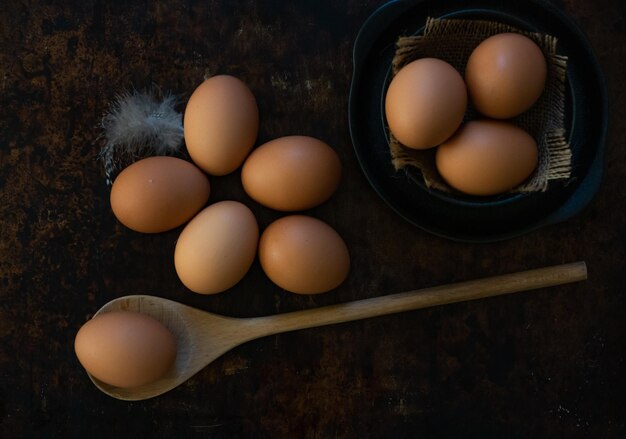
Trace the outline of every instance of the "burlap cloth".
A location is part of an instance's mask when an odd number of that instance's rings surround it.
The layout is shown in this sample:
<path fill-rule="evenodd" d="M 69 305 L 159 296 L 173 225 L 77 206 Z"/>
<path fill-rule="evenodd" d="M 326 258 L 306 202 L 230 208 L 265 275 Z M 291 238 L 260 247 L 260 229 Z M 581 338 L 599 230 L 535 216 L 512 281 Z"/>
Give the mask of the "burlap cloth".
<path fill-rule="evenodd" d="M 394 76 L 404 65 L 419 58 L 434 57 L 448 62 L 463 74 L 470 54 L 479 43 L 490 36 L 504 32 L 516 32 L 531 38 L 542 50 L 547 60 L 548 74 L 544 93 L 532 108 L 509 121 L 527 131 L 537 141 L 539 152 L 539 164 L 530 179 L 510 192 L 523 192 L 546 191 L 549 181 L 570 179 L 571 169 L 571 150 L 567 140 L 564 121 L 565 117 L 565 87 L 567 63 L 567 57 L 556 54 L 557 39 L 550 35 L 526 32 L 504 24 L 490 21 L 428 18 L 423 35 L 418 36 L 400 37 L 396 44 L 396 50 L 392 63 L 392 72 Z M 435 148 L 427 150 L 416 150 L 408 148 L 399 143 L 389 131 L 389 146 L 394 167 L 398 170 L 411 166 L 420 170 L 425 182 L 428 187 L 448 192 L 454 191 L 444 181 L 435 168 Z M 464 121 L 481 118 L 470 102 Z"/>

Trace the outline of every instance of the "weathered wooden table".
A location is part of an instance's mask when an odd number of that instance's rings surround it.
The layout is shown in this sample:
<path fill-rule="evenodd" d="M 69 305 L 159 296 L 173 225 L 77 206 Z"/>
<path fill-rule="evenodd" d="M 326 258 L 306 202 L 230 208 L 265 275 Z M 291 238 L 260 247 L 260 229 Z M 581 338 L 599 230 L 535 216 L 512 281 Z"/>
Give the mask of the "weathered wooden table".
<path fill-rule="evenodd" d="M 576 19 L 588 35 L 607 74 L 612 105 L 604 181 L 595 200 L 577 218 L 509 241 L 483 245 L 457 243 L 432 236 L 398 218 L 370 188 L 357 163 L 348 134 L 347 107 L 353 41 L 363 21 L 383 2 L 374 0 L 324 1 L 27 1 L 2 1 L 0 23 L 0 427 L 5 437 L 142 437 L 146 435 L 188 437 L 621 437 L 626 428 L 622 402 L 624 394 L 626 254 L 625 200 L 626 154 L 621 141 L 626 127 L 626 5 L 620 0 L 563 0 L 556 3 Z M 324 139 L 338 151 L 345 169 L 341 187 L 331 201 L 310 212 L 335 227 L 349 244 L 353 268 L 347 281 L 337 291 L 309 298 L 283 292 L 266 279 L 257 261 L 246 278 L 228 293 L 207 297 L 188 292 L 176 278 L 172 253 L 179 230 L 154 236 L 133 233 L 117 223 L 110 210 L 101 163 L 97 162 L 99 119 L 116 93 L 153 84 L 180 95 L 183 103 L 205 74 L 231 73 L 245 79 L 257 97 L 262 117 L 259 143 L 287 134 L 306 134 Z M 128 403 L 108 398 L 93 386 L 73 355 L 75 332 L 103 303 L 134 292 L 159 295 L 208 310 L 241 317 L 283 312 L 583 259 L 589 266 L 588 282 L 544 290 L 269 337 L 238 347 L 172 392 L 150 401 Z M 263 228 L 280 215 L 249 201 L 236 174 L 214 179 L 211 200 L 234 199 L 249 203 Z"/>

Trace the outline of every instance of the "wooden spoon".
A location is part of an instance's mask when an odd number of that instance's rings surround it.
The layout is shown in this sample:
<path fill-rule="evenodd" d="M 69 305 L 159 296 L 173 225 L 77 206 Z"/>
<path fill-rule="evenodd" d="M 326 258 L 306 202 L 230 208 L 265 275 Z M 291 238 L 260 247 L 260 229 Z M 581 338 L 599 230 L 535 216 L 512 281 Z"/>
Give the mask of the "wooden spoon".
<path fill-rule="evenodd" d="M 585 280 L 588 276 L 584 261 L 568 264 L 418 290 L 301 311 L 254 318 L 232 318 L 203 311 L 166 299 L 144 295 L 125 296 L 114 300 L 103 306 L 95 315 L 112 311 L 125 310 L 147 314 L 157 319 L 170 329 L 177 341 L 177 356 L 175 364 L 168 375 L 150 384 L 134 388 L 116 388 L 89 376 L 99 389 L 110 396 L 123 400 L 142 400 L 157 396 L 177 387 L 217 358 L 229 350 L 247 341 L 268 335 L 301 329 L 350 321 L 450 303 L 471 300 Z"/>

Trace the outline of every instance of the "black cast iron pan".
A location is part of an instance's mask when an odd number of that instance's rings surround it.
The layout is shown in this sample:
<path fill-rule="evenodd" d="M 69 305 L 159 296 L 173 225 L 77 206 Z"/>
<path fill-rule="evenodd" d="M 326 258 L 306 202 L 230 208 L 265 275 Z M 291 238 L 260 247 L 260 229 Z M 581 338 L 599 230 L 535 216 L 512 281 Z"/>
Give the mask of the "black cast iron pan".
<path fill-rule="evenodd" d="M 489 242 L 511 238 L 544 226 L 558 223 L 575 215 L 590 202 L 598 189 L 603 171 L 603 154 L 608 118 L 607 93 L 605 79 L 586 37 L 570 18 L 548 1 L 532 0 L 515 2 L 492 0 L 396 0 L 383 5 L 364 24 L 357 37 L 354 47 L 354 70 L 349 99 L 349 119 L 352 142 L 360 164 L 371 185 L 390 207 L 407 220 L 427 231 L 451 239 L 470 242 Z M 526 30 L 547 33 L 558 38 L 557 52 L 568 56 L 567 123 L 569 140 L 572 150 L 572 178 L 566 182 L 552 182 L 546 192 L 527 194 L 507 194 L 490 198 L 454 196 L 426 188 L 415 171 L 395 171 L 391 164 L 385 128 L 383 99 L 390 79 L 389 72 L 397 38 L 402 35 L 420 34 L 428 17 L 480 19 L 499 21 Z"/>

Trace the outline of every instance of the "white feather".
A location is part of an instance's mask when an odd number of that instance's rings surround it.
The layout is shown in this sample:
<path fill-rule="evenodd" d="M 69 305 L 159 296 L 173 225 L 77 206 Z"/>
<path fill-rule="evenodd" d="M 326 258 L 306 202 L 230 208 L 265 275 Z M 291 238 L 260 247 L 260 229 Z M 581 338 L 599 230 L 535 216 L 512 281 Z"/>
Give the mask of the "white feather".
<path fill-rule="evenodd" d="M 160 101 L 157 96 L 157 90 L 147 92 L 134 91 L 125 93 L 116 97 L 110 108 L 103 117 L 101 125 L 106 143 L 100 154 L 103 160 L 108 184 L 111 184 L 112 178 L 116 171 L 136 160 L 143 157 L 157 155 L 171 155 L 177 153 L 183 140 L 182 115 L 175 110 L 177 100 L 175 96 L 167 94 Z"/>

